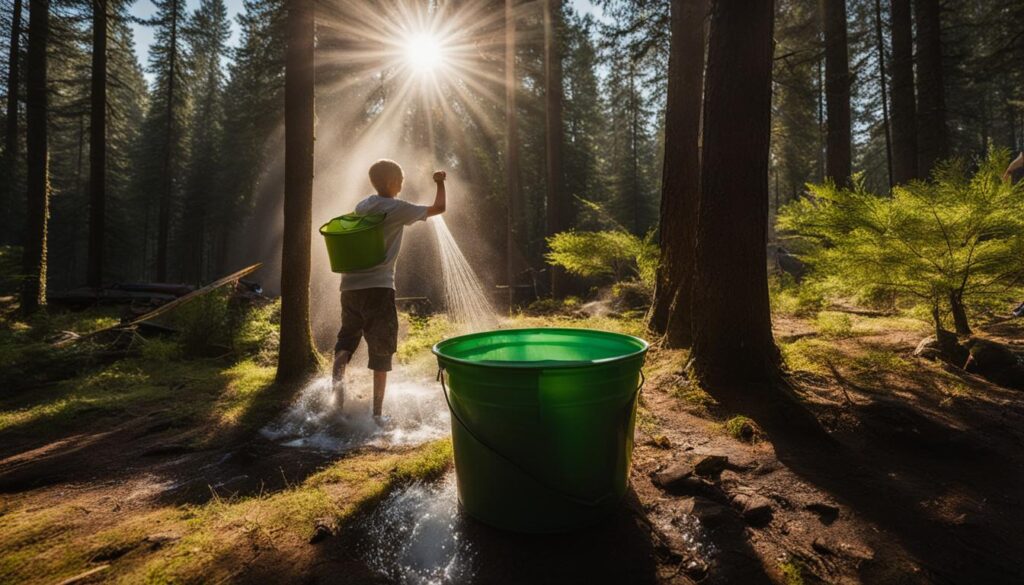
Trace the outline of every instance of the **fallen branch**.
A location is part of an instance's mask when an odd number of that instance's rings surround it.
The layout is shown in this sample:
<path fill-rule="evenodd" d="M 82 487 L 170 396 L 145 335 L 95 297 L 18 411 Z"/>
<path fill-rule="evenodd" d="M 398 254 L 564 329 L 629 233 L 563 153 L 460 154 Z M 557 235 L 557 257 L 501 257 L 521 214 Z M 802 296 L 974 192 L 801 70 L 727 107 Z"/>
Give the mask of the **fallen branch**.
<path fill-rule="evenodd" d="M 83 335 L 61 340 L 55 343 L 54 347 L 63 347 L 78 341 L 116 330 L 133 327 L 144 321 L 150 320 L 194 299 L 209 293 L 227 284 L 234 282 L 255 271 L 261 267 L 263 263 L 257 263 L 226 276 L 150 311 L 127 322 L 105 328 Z"/>

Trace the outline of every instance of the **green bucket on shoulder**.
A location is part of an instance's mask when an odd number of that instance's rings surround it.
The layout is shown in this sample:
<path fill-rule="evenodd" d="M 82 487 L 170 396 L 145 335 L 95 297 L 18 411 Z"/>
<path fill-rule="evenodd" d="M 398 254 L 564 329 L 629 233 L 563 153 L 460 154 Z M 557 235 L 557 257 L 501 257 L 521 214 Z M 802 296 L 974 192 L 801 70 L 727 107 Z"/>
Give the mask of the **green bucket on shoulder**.
<path fill-rule="evenodd" d="M 332 219 L 319 228 L 326 244 L 332 272 L 339 273 L 358 271 L 370 268 L 384 262 L 386 253 L 383 225 L 386 214 L 381 213 L 364 215 L 355 213 L 350 213 Z"/>

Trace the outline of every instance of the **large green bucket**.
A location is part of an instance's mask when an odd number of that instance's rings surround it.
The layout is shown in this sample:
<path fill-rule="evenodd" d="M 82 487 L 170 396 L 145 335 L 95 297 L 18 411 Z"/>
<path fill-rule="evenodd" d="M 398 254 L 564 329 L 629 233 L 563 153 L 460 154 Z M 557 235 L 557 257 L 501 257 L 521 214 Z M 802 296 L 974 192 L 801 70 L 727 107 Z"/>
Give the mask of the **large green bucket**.
<path fill-rule="evenodd" d="M 452 432 L 459 499 L 466 512 L 489 525 L 519 532 L 564 532 L 594 523 L 615 509 L 626 492 L 633 445 L 636 405 L 648 343 L 636 337 L 594 330 L 548 328 L 492 331 L 451 338 L 432 347 L 440 368 L 439 376 L 452 416 Z"/>
<path fill-rule="evenodd" d="M 386 255 L 385 243 L 382 224 L 386 216 L 384 213 L 363 215 L 352 213 L 334 218 L 320 227 L 320 232 L 326 243 L 332 271 L 338 273 L 351 272 L 370 268 L 384 262 Z"/>

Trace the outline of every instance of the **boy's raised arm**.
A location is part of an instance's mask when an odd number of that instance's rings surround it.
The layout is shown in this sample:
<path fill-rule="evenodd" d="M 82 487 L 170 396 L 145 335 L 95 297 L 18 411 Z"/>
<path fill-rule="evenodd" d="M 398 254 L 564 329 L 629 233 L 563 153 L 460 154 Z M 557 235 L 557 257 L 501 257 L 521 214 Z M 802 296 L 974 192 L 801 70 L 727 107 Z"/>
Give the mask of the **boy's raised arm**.
<path fill-rule="evenodd" d="M 444 213 L 446 208 L 446 189 L 445 187 L 446 171 L 438 171 L 433 174 L 433 180 L 435 181 L 437 188 L 434 203 L 428 209 L 427 216 L 430 217 Z"/>

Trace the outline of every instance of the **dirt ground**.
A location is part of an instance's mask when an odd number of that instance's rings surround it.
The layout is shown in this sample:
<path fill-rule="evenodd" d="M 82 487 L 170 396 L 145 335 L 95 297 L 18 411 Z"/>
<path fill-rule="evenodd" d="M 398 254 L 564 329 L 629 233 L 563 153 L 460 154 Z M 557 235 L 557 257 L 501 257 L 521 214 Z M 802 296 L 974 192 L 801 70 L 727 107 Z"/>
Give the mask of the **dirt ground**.
<path fill-rule="evenodd" d="M 474 544 L 473 583 L 740 583 L 991 584 L 1024 582 L 1024 394 L 910 355 L 922 333 L 863 318 L 846 334 L 825 337 L 808 320 L 776 319 L 777 335 L 789 362 L 803 367 L 791 375 L 792 386 L 828 434 L 808 435 L 774 421 L 737 418 L 743 403 L 721 404 L 690 384 L 683 373 L 685 353 L 655 349 L 650 354 L 638 422 L 630 492 L 620 512 L 598 527 L 567 535 L 526 536 L 499 532 L 462 517 L 460 533 Z M 133 569 L 161 562 L 162 571 L 145 573 L 151 581 L 271 583 L 387 583 L 365 560 L 364 518 L 373 514 L 403 459 L 420 456 L 422 449 L 357 449 L 340 456 L 279 446 L 266 440 L 199 450 L 189 440 L 197 430 L 178 426 L 165 408 L 156 408 L 104 429 L 76 429 L 45 442 L 18 436 L 0 445 L 0 527 L 13 532 L 0 537 L 0 574 L 23 575 L 26 563 L 60 567 L 37 582 L 132 582 L 142 574 Z M 305 497 L 307 485 L 340 512 L 332 519 L 314 515 L 289 519 L 287 529 L 272 520 L 276 496 Z M 1009 321 L 982 332 L 1010 344 L 1024 338 L 1021 326 Z M 215 529 L 197 541 L 198 524 L 222 498 L 227 498 Z M 80 551 L 74 541 L 117 528 L 118 537 Z M 227 520 L 231 502 L 258 502 Z M 202 571 L 175 572 L 176 563 L 199 563 Z M 59 562 L 44 555 L 74 557 Z"/>

